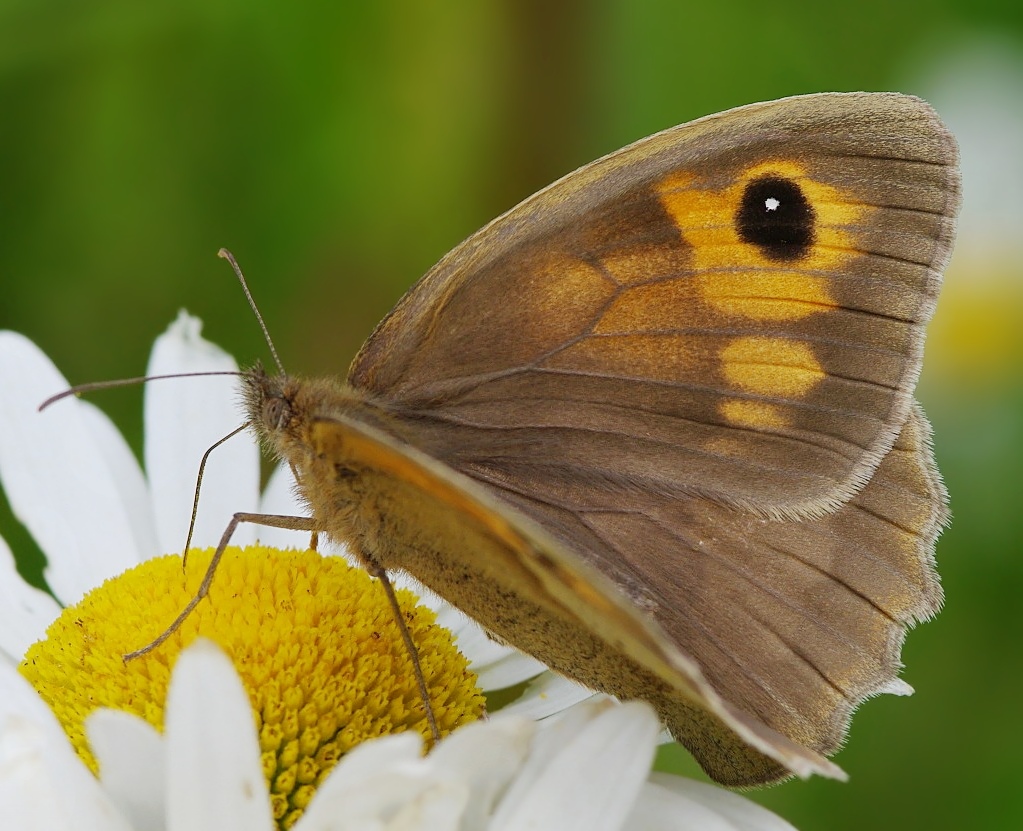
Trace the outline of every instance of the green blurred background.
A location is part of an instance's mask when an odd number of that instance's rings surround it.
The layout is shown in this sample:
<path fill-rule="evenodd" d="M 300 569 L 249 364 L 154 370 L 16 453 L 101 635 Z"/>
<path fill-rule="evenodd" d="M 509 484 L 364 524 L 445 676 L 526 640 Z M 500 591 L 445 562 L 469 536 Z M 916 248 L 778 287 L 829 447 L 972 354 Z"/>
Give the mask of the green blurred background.
<path fill-rule="evenodd" d="M 340 373 L 375 323 L 409 285 L 450 247 L 501 211 L 572 168 L 650 132 L 734 105 L 814 90 L 896 89 L 928 96 L 960 137 L 964 152 L 965 207 L 959 244 L 931 336 L 920 395 L 935 424 L 937 454 L 952 495 L 955 521 L 938 546 L 948 605 L 939 618 L 909 636 L 904 656 L 916 697 L 871 700 L 857 713 L 847 749 L 838 756 L 852 781 L 792 783 L 753 795 L 803 829 L 1023 828 L 1020 620 L 1023 589 L 1023 372 L 1023 23 L 1017 3 L 966 1 L 824 3 L 538 2 L 277 3 L 234 0 L 2 1 L 0 9 L 0 328 L 18 329 L 39 343 L 73 382 L 139 374 L 153 339 L 183 306 L 204 319 L 206 335 L 247 362 L 266 353 L 228 266 L 214 256 L 220 246 L 232 247 L 245 269 L 287 366 L 305 373 Z M 140 448 L 142 394 L 135 389 L 97 397 Z M 31 548 L 3 506 L 0 531 L 28 559 Z"/>

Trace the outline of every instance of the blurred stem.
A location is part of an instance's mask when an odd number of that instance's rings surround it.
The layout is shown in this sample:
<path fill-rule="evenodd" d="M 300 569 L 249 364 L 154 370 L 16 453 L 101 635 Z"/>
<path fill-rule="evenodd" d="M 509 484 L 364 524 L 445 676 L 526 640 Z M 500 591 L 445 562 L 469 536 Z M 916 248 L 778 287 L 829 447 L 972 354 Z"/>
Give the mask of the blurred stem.
<path fill-rule="evenodd" d="M 578 157 L 590 119 L 587 78 L 587 56 L 592 30 L 592 7 L 581 0 L 564 0 L 555 4 L 541 0 L 506 0 L 504 18 L 508 28 L 508 45 L 506 87 L 502 96 L 494 158 L 501 160 L 503 170 L 491 179 L 486 201 L 496 215 L 578 166 L 584 160 Z"/>

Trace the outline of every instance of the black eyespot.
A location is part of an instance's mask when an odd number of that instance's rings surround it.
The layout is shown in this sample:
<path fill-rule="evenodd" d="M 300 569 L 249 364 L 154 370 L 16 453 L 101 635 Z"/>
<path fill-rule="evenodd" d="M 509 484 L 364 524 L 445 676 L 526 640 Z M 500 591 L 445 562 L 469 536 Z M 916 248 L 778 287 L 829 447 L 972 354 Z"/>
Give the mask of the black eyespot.
<path fill-rule="evenodd" d="M 794 260 L 803 257 L 814 243 L 815 231 L 815 215 L 812 207 L 798 185 L 789 179 L 774 175 L 767 175 L 751 181 L 746 187 L 735 219 L 739 237 L 745 242 L 756 245 L 764 256 L 773 260 Z"/>

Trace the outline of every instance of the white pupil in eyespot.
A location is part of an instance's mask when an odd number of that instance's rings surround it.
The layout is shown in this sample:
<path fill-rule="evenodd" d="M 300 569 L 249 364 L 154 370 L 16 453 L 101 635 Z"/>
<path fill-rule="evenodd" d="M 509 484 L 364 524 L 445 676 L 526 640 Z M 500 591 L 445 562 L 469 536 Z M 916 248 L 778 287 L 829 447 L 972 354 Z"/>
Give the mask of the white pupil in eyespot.
<path fill-rule="evenodd" d="M 780 201 L 776 198 L 770 197 L 765 200 L 765 207 L 768 212 L 772 212 L 776 210 L 780 207 Z"/>

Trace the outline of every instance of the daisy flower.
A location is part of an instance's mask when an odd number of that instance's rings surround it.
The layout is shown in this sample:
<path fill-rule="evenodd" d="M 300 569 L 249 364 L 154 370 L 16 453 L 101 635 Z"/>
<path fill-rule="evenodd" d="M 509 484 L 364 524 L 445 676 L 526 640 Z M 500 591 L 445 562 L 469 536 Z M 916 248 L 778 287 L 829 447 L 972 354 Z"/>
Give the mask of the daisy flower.
<path fill-rule="evenodd" d="M 589 702 L 538 728 L 535 721 L 592 695 L 547 671 L 533 659 L 492 642 L 468 619 L 432 595 L 419 607 L 410 592 L 402 591 L 403 613 L 418 644 L 442 735 L 453 734 L 422 757 L 423 707 L 384 595 L 340 558 L 266 547 L 306 547 L 309 535 L 242 525 L 231 544 L 253 548 L 228 550 L 207 597 L 165 646 L 125 665 L 119 656 L 151 641 L 187 602 L 228 520 L 235 511 L 299 514 L 288 473 L 278 469 L 260 494 L 258 449 L 250 439 L 234 438 L 209 457 L 192 544 L 185 574 L 179 557 L 158 555 L 181 550 L 189 523 L 197 462 L 206 448 L 239 424 L 232 379 L 209 376 L 148 384 L 145 390 L 145 475 L 113 424 L 92 403 L 71 399 L 37 413 L 38 403 L 68 385 L 49 360 L 23 336 L 3 331 L 0 340 L 0 480 L 14 512 L 47 556 L 48 594 L 25 584 L 5 543 L 0 545 L 0 812 L 22 820 L 14 827 L 159 829 L 259 827 L 333 828 L 472 828 L 565 827 L 566 805 L 595 828 L 687 826 L 666 822 L 667 815 L 717 817 L 721 827 L 784 828 L 780 819 L 723 790 L 671 778 L 647 779 L 658 725 L 649 707 Z M 147 373 L 235 371 L 234 359 L 200 337 L 200 322 L 183 313 L 155 345 Z M 483 713 L 482 692 L 517 686 L 527 690 L 489 722 L 465 726 Z M 186 649 L 202 633 L 216 639 Z"/>
<path fill-rule="evenodd" d="M 724 831 L 793 831 L 783 820 L 739 796 L 702 783 L 649 772 L 660 727 L 650 706 L 636 702 L 620 705 L 604 700 L 580 703 L 545 723 L 503 714 L 463 727 L 423 756 L 421 738 L 412 731 L 371 740 L 350 751 L 319 787 L 293 831 L 340 831 L 358 829 L 494 831 L 513 829 L 645 829 L 720 829 Z M 64 740 L 62 729 L 29 685 L 5 663 L 0 663 L 0 807 L 16 828 L 165 831 L 270 831 L 273 826 L 248 696 L 229 661 L 211 642 L 199 639 L 181 654 L 170 685 L 163 736 L 142 719 L 114 710 L 98 710 L 89 719 L 87 732 L 100 763 L 101 777 L 93 779 Z"/>

